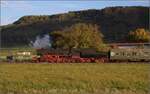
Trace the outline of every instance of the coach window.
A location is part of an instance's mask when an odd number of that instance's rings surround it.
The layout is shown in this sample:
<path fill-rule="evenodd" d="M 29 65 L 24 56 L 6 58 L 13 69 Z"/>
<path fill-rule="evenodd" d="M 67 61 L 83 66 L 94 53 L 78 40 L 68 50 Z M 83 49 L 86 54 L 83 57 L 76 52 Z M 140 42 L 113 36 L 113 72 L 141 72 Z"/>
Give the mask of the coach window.
<path fill-rule="evenodd" d="M 125 52 L 122 52 L 122 55 L 125 56 Z"/>
<path fill-rule="evenodd" d="M 114 52 L 110 52 L 110 56 L 114 56 L 118 54 Z"/>
<path fill-rule="evenodd" d="M 129 58 L 132 54 L 131 53 L 127 53 L 127 55 Z"/>
<path fill-rule="evenodd" d="M 138 54 L 135 52 L 133 52 L 132 55 L 135 56 Z"/>
<path fill-rule="evenodd" d="M 119 53 L 116 53 L 116 55 L 119 55 Z"/>

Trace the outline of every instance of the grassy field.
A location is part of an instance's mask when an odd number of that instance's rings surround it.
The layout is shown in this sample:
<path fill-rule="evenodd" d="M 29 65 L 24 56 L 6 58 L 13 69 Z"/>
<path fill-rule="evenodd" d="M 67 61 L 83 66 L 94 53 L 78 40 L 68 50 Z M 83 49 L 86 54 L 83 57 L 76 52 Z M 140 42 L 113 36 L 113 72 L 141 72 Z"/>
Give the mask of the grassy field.
<path fill-rule="evenodd" d="M 31 64 L 12 64 L 0 63 L 0 94 L 149 94 L 150 84 L 149 76 L 150 70 L 150 64 L 97 64 L 93 63 L 81 64 Z"/>

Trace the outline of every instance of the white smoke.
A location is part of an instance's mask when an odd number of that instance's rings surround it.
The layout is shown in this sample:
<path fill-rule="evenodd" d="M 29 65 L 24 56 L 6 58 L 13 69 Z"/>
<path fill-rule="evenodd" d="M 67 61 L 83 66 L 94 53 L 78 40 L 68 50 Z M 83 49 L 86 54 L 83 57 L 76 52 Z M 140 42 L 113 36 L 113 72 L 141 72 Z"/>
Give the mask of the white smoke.
<path fill-rule="evenodd" d="M 37 36 L 35 42 L 31 41 L 31 45 L 35 48 L 38 49 L 42 48 L 46 48 L 51 47 L 50 38 L 51 37 L 47 34 L 45 34 L 44 37 Z"/>

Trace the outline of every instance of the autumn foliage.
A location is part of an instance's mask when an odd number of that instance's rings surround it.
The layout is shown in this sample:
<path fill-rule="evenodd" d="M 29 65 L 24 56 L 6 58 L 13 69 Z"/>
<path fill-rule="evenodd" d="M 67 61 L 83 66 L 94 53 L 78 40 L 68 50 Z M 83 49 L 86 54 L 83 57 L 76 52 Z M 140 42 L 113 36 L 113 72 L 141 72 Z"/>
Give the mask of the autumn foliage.
<path fill-rule="evenodd" d="M 150 42 L 150 32 L 142 28 L 139 28 L 134 31 L 130 31 L 128 35 L 128 38 L 130 42 Z"/>
<path fill-rule="evenodd" d="M 95 49 L 99 50 L 104 47 L 101 46 L 104 46 L 102 38 L 103 38 L 103 35 L 99 32 L 98 27 L 97 25 L 88 24 L 80 23 L 79 23 L 74 25 L 73 24 L 70 28 L 66 28 L 62 31 L 56 31 L 51 33 L 53 44 L 52 42 L 52 47 L 57 48 L 66 48 L 71 50 L 73 48 L 95 48 Z"/>

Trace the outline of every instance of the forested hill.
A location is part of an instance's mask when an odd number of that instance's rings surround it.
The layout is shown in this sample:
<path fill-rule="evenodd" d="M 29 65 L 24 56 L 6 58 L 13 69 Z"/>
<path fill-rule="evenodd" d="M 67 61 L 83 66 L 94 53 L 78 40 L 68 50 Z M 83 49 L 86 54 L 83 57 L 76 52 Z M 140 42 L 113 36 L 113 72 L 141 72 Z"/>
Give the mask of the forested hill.
<path fill-rule="evenodd" d="M 94 9 L 78 11 L 74 11 L 62 14 L 50 15 L 35 16 L 31 15 L 32 16 L 26 16 L 22 17 L 18 20 L 12 24 L 3 26 L 1 26 L 1 46 L 5 46 L 28 45 L 29 44 L 31 40 L 35 40 L 36 36 L 45 34 L 49 33 L 53 31 L 64 29 L 64 27 L 68 27 L 76 23 L 86 23 L 97 24 L 100 28 L 100 32 L 102 32 L 103 33 L 105 42 L 120 42 L 124 41 L 128 32 L 137 28 L 143 28 L 148 29 L 149 25 L 149 7 L 141 7 L 135 6 L 133 7 L 110 7 L 99 10 Z"/>

